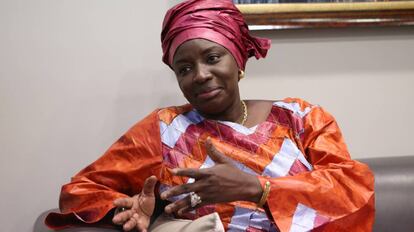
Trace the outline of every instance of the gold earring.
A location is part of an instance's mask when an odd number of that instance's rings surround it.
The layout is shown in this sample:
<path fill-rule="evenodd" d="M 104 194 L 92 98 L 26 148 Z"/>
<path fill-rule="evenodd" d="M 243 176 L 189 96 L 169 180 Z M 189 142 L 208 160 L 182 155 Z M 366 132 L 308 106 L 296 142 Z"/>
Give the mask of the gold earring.
<path fill-rule="evenodd" d="M 240 70 L 239 79 L 240 80 L 244 78 L 245 76 L 245 72 L 242 70 Z"/>

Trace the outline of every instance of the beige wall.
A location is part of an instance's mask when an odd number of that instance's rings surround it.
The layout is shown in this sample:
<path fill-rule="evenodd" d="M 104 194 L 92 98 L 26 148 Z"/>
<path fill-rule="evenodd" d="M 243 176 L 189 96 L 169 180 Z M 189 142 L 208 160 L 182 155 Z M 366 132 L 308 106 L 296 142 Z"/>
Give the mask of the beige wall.
<path fill-rule="evenodd" d="M 241 84 L 243 95 L 250 98 L 262 98 L 279 99 L 288 96 L 301 97 L 313 103 L 319 104 L 335 115 L 342 129 L 352 155 L 356 158 L 367 157 L 414 155 L 414 149 L 411 144 L 412 134 L 414 127 L 412 120 L 414 116 L 413 100 L 414 96 L 414 28 L 392 28 L 320 30 L 284 31 L 257 33 L 261 36 L 272 38 L 273 47 L 267 59 L 257 62 L 252 60 L 249 65 L 246 80 Z"/>
<path fill-rule="evenodd" d="M 8 0 L 0 2 L 0 172 L 1 176 L 0 219 L 3 231 L 31 231 L 34 220 L 39 213 L 47 209 L 56 207 L 60 186 L 69 180 L 70 176 L 95 159 L 132 124 L 157 107 L 175 104 L 184 103 L 170 70 L 160 62 L 161 52 L 159 39 L 160 27 L 164 11 L 172 3 L 167 1 L 47 0 Z M 273 39 L 273 47 L 267 59 L 259 62 L 251 61 L 248 66 L 247 77 L 241 84 L 242 95 L 248 98 L 279 99 L 288 96 L 301 97 L 324 106 L 337 117 L 353 155 L 357 158 L 379 156 L 414 155 L 414 149 L 410 146 L 414 127 L 411 121 L 414 111 L 412 106 L 414 79 L 414 28 L 388 28 L 382 29 L 281 31 L 260 33 Z"/>

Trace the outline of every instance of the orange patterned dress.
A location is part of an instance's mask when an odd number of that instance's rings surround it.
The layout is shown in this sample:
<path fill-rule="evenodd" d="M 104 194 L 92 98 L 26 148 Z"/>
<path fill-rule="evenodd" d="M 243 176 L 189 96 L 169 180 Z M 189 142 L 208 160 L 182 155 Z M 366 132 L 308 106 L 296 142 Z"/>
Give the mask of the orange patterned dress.
<path fill-rule="evenodd" d="M 263 186 L 266 181 L 271 182 L 271 190 L 264 208 L 257 210 L 255 205 L 249 202 L 234 202 L 204 206 L 184 215 L 191 220 L 217 211 L 227 231 L 290 231 L 294 232 L 309 231 L 371 231 L 374 219 L 374 176 L 367 166 L 351 159 L 335 119 L 320 106 L 310 104 L 300 99 L 288 98 L 273 103 L 272 109 L 265 121 L 251 128 L 230 122 L 205 119 L 190 105 L 160 109 L 155 111 L 134 126 L 114 144 L 110 148 L 103 156 L 73 177 L 70 183 L 63 186 L 60 198 L 60 214 L 54 213 L 47 215 L 46 224 L 53 228 L 62 228 L 76 224 L 72 218 L 87 223 L 99 222 L 113 207 L 112 201 L 117 198 L 131 196 L 139 193 L 145 179 L 153 174 L 161 181 L 157 191 L 161 192 L 173 186 L 195 181 L 190 178 L 173 176 L 170 171 L 173 168 L 208 168 L 215 164 L 206 154 L 205 141 L 209 136 L 215 147 L 232 160 L 239 169 L 258 177 Z M 168 200 L 173 201 L 186 196 L 184 194 Z"/>

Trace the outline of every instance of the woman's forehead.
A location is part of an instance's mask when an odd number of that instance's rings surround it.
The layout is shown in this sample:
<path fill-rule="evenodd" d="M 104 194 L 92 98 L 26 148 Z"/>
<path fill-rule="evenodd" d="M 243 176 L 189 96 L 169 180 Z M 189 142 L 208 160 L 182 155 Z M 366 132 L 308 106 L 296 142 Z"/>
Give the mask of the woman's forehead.
<path fill-rule="evenodd" d="M 184 58 L 189 57 L 196 55 L 202 55 L 203 53 L 207 53 L 214 50 L 225 51 L 227 51 L 226 48 L 219 44 L 215 42 L 205 39 L 192 39 L 181 44 L 177 49 L 174 55 L 173 61 L 174 65 L 175 63 L 179 63 L 180 60 Z"/>

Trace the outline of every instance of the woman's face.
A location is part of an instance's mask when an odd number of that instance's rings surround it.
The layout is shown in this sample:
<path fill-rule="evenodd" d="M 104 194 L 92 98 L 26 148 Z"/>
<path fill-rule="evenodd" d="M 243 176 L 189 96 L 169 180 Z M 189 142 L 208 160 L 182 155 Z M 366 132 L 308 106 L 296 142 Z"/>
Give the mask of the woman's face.
<path fill-rule="evenodd" d="M 203 39 L 194 39 L 184 43 L 177 49 L 173 60 L 172 67 L 175 73 L 181 90 L 188 101 L 198 110 L 205 114 L 212 115 L 218 115 L 223 112 L 233 104 L 240 102 L 238 83 L 239 69 L 235 60 L 230 52 L 222 46 L 216 43 Z"/>

